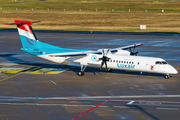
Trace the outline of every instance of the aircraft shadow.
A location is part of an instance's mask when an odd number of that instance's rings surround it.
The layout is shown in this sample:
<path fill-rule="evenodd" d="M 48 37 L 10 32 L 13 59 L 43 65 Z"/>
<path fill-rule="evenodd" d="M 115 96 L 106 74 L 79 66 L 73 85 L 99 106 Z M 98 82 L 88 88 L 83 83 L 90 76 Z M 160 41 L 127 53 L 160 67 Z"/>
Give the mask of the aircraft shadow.
<path fill-rule="evenodd" d="M 8 60 L 12 62 L 13 63 L 19 64 L 22 65 L 26 65 L 39 67 L 44 68 L 65 68 L 65 69 L 69 68 L 67 65 L 57 64 L 51 63 L 53 64 L 46 63 L 42 63 L 36 62 L 26 61 L 15 57 L 13 56 L 18 54 L 0 54 L 0 57 L 4 57 L 3 58 Z M 70 69 L 72 68 L 73 70 L 73 67 L 70 67 Z"/>

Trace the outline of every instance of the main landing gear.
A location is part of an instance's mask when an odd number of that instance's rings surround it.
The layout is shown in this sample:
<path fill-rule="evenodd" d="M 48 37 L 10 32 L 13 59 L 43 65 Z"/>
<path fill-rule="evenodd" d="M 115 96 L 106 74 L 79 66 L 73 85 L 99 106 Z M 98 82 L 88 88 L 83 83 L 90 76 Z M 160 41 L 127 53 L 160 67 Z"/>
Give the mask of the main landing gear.
<path fill-rule="evenodd" d="M 85 66 L 81 65 L 81 71 L 78 72 L 79 77 L 80 76 L 83 76 L 84 75 L 84 71 L 87 66 Z"/>

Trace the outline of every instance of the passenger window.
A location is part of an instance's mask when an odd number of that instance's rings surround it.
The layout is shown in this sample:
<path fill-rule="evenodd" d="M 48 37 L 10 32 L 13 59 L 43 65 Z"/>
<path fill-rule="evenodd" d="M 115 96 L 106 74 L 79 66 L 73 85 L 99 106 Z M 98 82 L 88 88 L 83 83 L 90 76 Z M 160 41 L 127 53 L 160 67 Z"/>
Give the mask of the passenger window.
<path fill-rule="evenodd" d="M 121 61 L 118 62 L 121 63 Z"/>
<path fill-rule="evenodd" d="M 112 61 L 115 62 L 115 60 Z"/>
<path fill-rule="evenodd" d="M 116 63 L 118 63 L 118 60 L 116 60 Z"/>
<path fill-rule="evenodd" d="M 120 62 L 123 63 L 123 61 Z"/>
<path fill-rule="evenodd" d="M 131 63 L 134 64 L 134 62 Z"/>
<path fill-rule="evenodd" d="M 128 63 L 131 64 L 131 62 Z"/>
<path fill-rule="evenodd" d="M 128 65 L 128 60 L 127 63 Z"/>
<path fill-rule="evenodd" d="M 126 63 L 126 61 L 123 62 Z"/>

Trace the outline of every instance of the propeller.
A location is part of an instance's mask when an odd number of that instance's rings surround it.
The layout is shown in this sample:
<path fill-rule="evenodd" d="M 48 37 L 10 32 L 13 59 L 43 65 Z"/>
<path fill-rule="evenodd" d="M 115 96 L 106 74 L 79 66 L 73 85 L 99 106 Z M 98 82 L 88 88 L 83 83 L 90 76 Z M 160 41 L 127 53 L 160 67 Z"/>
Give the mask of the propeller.
<path fill-rule="evenodd" d="M 99 60 L 102 60 L 100 69 L 102 69 L 102 68 L 105 63 L 106 70 L 107 68 L 107 61 L 108 61 L 112 58 L 108 58 L 107 55 L 110 49 L 110 47 L 107 51 L 105 56 L 104 49 L 103 47 L 102 49 L 102 56 L 103 54 L 102 58 L 99 58 Z"/>
<path fill-rule="evenodd" d="M 137 55 L 139 52 L 140 51 L 134 52 L 135 51 L 136 43 L 135 43 L 133 47 L 133 51 L 132 52 L 130 45 L 129 47 L 130 51 L 130 55 L 137 56 Z"/>

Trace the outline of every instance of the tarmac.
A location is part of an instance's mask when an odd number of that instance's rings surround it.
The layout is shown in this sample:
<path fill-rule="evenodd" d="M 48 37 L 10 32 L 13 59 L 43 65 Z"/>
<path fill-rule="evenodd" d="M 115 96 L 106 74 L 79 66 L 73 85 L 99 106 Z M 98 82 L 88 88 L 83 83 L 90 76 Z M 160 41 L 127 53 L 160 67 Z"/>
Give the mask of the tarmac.
<path fill-rule="evenodd" d="M 16 31 L 1 31 L 0 34 L 0 111 L 0 120 L 25 120 L 37 120 L 41 119 L 48 120 L 125 120 L 167 120 L 171 119 L 176 120 L 180 120 L 180 72 L 176 75 L 172 75 L 170 79 L 165 79 L 163 74 L 155 74 L 124 71 L 114 70 L 110 73 L 100 69 L 87 67 L 84 76 L 77 76 L 77 72 L 80 70 L 80 66 L 70 66 L 53 63 L 31 55 L 20 50 L 21 44 L 19 36 Z M 180 71 L 180 39 L 179 41 L 180 36 L 176 34 L 166 35 L 162 34 L 156 35 L 152 34 L 125 34 L 75 33 L 45 32 L 35 32 L 38 39 L 43 42 L 66 48 L 93 50 L 104 48 L 114 48 L 129 45 L 136 43 L 145 43 L 142 47 L 135 48 L 140 51 L 139 56 L 143 56 L 160 57 L 166 60 L 170 64 Z"/>

